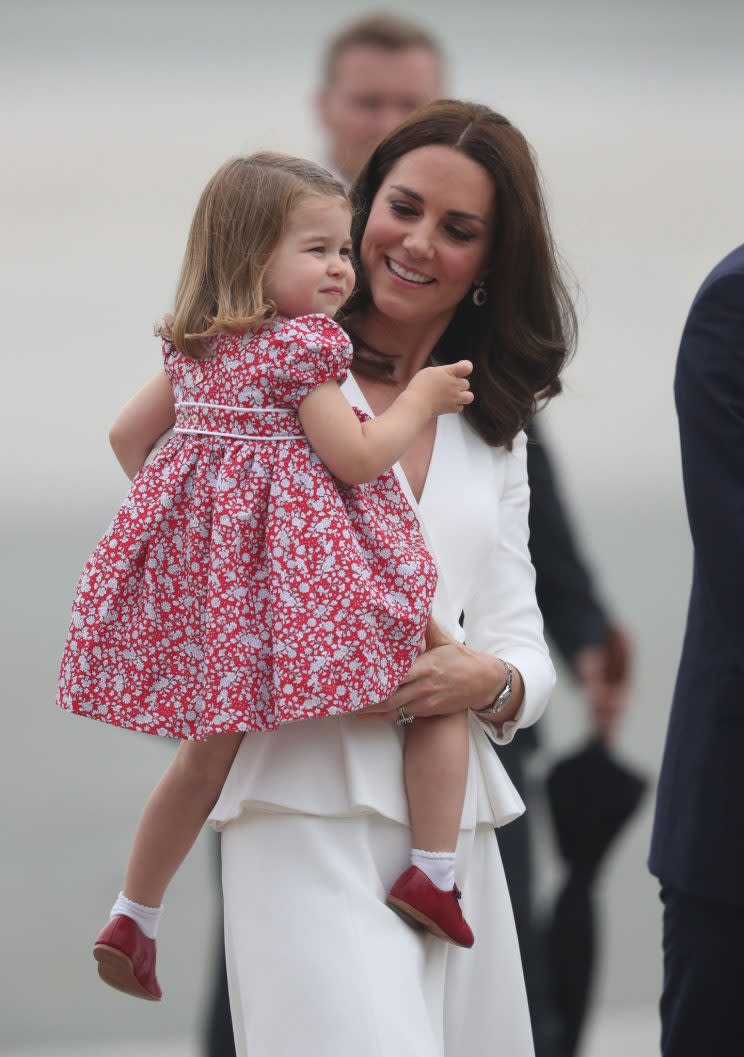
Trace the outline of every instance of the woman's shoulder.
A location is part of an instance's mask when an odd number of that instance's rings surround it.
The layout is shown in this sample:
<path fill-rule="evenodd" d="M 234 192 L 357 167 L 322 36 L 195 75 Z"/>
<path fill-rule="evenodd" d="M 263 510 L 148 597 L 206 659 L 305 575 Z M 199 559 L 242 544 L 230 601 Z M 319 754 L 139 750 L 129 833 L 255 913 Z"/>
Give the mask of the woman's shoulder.
<path fill-rule="evenodd" d="M 494 463 L 502 463 L 506 464 L 520 461 L 525 458 L 528 439 L 525 430 L 520 430 L 513 439 L 510 447 L 503 445 L 490 445 L 482 436 L 468 421 L 466 414 L 458 416 L 462 426 L 467 445 L 474 452 L 479 452 L 485 458 Z"/>
<path fill-rule="evenodd" d="M 503 445 L 496 446 L 488 444 L 483 438 L 468 422 L 464 415 L 460 415 L 455 417 L 460 425 L 463 449 L 459 454 L 459 460 L 467 466 L 468 471 L 466 477 L 479 492 L 485 491 L 492 497 L 492 501 L 498 502 L 515 488 L 519 489 L 525 485 L 527 480 L 526 435 L 523 430 L 516 435 L 510 449 Z"/>

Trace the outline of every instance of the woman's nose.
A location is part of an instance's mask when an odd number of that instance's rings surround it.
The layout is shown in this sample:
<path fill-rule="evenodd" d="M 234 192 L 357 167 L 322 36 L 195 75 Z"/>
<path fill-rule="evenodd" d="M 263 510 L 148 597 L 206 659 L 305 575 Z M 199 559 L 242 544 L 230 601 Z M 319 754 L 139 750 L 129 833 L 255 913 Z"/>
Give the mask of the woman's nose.
<path fill-rule="evenodd" d="M 430 259 L 434 253 L 432 239 L 430 233 L 425 227 L 419 226 L 414 230 L 409 232 L 403 240 L 403 247 L 414 257 L 421 259 Z"/>

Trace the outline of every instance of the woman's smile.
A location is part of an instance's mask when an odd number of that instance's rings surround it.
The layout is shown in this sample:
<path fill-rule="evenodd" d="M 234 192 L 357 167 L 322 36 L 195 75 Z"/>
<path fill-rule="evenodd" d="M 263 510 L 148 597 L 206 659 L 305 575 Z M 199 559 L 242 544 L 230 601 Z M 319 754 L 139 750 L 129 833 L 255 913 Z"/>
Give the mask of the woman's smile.
<path fill-rule="evenodd" d="M 411 284 L 420 286 L 425 285 L 429 285 L 435 282 L 434 278 L 412 270 L 405 267 L 391 258 L 386 256 L 385 259 L 389 271 L 395 276 Z"/>

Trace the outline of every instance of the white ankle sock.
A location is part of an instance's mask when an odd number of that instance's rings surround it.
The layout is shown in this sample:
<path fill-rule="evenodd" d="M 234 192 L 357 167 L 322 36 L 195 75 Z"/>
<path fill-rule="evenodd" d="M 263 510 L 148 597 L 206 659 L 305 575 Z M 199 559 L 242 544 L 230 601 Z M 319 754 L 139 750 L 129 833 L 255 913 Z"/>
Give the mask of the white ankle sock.
<path fill-rule="evenodd" d="M 149 938 L 155 940 L 157 935 L 157 930 L 162 910 L 162 905 L 158 907 L 148 907 L 129 900 L 124 893 L 120 892 L 110 912 L 110 918 L 120 915 L 124 915 L 135 921 L 143 933 Z"/>
<path fill-rule="evenodd" d="M 454 868 L 455 864 L 455 852 L 434 852 L 418 849 L 411 849 L 411 864 L 424 872 L 434 885 L 443 890 L 451 891 L 455 884 Z"/>

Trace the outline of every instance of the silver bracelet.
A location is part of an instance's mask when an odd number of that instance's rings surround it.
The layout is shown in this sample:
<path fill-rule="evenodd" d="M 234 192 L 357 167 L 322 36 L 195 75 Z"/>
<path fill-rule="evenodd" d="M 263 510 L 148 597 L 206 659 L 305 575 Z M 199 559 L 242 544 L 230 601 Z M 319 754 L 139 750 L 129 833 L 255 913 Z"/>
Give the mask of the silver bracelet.
<path fill-rule="evenodd" d="M 505 686 L 498 694 L 490 705 L 484 709 L 478 710 L 476 714 L 482 717 L 487 716 L 495 716 L 502 712 L 509 700 L 512 694 L 513 672 L 513 668 L 507 661 L 502 658 L 496 658 L 505 665 L 507 672 L 507 677 Z"/>

